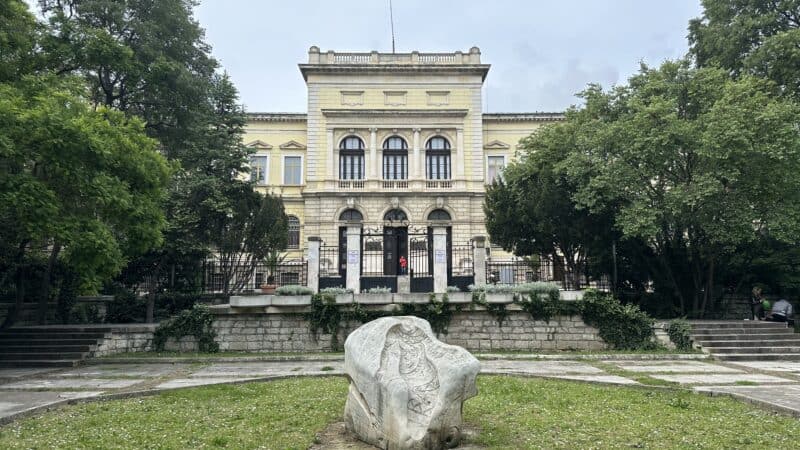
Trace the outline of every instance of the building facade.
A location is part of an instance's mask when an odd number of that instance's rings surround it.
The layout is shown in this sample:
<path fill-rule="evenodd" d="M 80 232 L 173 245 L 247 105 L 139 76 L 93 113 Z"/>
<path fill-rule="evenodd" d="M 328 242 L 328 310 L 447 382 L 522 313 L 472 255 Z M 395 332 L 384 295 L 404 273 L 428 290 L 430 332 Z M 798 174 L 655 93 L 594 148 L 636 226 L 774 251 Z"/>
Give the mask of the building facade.
<path fill-rule="evenodd" d="M 290 220 L 288 259 L 301 259 L 309 237 L 321 239 L 320 276 L 345 277 L 348 251 L 347 230 L 357 226 L 361 231 L 359 254 L 362 276 L 389 277 L 406 274 L 421 277 L 431 272 L 433 261 L 433 226 L 446 229 L 448 273 L 468 274 L 472 266 L 471 252 L 459 253 L 458 248 L 472 245 L 472 238 L 486 235 L 483 207 L 486 187 L 514 157 L 519 140 L 545 124 L 564 119 L 561 113 L 482 113 L 482 87 L 491 66 L 481 63 L 481 52 L 476 46 L 466 52 L 442 53 L 360 53 L 322 52 L 315 46 L 309 49 L 308 62 L 298 66 L 309 91 L 307 113 L 249 113 L 244 142 L 256 151 L 251 161 L 251 176 L 261 190 L 282 197 Z"/>

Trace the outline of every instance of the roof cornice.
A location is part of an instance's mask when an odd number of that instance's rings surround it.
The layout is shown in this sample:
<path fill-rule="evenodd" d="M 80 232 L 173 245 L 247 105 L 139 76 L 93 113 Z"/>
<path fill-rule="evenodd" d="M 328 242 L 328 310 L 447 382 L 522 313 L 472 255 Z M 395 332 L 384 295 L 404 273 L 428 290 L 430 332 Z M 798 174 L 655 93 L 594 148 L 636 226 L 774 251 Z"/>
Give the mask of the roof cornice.
<path fill-rule="evenodd" d="M 308 81 L 308 74 L 312 73 L 333 74 L 348 74 L 359 73 L 382 74 L 390 73 L 393 74 L 401 73 L 406 74 L 427 74 L 431 73 L 444 74 L 455 74 L 459 75 L 468 74 L 475 74 L 480 75 L 482 81 L 485 79 L 491 66 L 487 64 L 453 65 L 441 65 L 441 66 L 429 65 L 380 64 L 382 65 L 360 64 L 298 64 L 300 70 L 305 80 Z"/>
<path fill-rule="evenodd" d="M 395 117 L 399 116 L 404 117 L 464 117 L 468 114 L 469 110 L 465 109 L 323 109 L 320 110 L 324 116 L 329 117 L 377 116 L 382 117 L 390 116 Z"/>
<path fill-rule="evenodd" d="M 558 112 L 535 112 L 533 113 L 483 113 L 482 117 L 484 121 L 511 122 L 545 121 L 562 121 L 566 119 L 564 113 Z"/>
<path fill-rule="evenodd" d="M 278 122 L 303 122 L 307 121 L 307 113 L 282 113 L 278 112 L 274 113 L 270 112 L 248 112 L 246 115 L 248 120 L 255 121 Z"/>

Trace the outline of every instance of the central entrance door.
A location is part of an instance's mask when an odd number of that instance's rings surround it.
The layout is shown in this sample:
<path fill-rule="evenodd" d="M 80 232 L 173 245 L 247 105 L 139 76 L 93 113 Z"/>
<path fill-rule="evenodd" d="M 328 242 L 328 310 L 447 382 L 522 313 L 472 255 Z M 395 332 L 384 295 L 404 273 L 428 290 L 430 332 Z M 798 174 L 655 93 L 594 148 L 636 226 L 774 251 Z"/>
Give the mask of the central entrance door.
<path fill-rule="evenodd" d="M 406 261 L 406 272 L 408 265 L 408 231 L 407 227 L 384 227 L 383 244 L 383 261 L 384 275 L 393 276 L 404 274 L 404 268 L 400 265 L 401 258 Z"/>

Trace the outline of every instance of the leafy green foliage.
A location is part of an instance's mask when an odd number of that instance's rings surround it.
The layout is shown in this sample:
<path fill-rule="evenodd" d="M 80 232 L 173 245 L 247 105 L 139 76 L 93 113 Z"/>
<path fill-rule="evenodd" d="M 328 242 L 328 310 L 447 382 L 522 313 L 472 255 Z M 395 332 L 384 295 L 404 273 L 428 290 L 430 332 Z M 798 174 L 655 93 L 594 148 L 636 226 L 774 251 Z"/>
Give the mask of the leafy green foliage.
<path fill-rule="evenodd" d="M 685 320 L 681 319 L 677 319 L 669 322 L 666 330 L 669 336 L 671 342 L 675 345 L 678 350 L 692 350 L 691 329 L 691 325 Z"/>
<path fill-rule="evenodd" d="M 318 293 L 311 296 L 311 311 L 305 314 L 305 318 L 308 322 L 311 333 L 316 338 L 319 332 L 331 335 L 331 351 L 339 351 L 339 339 L 338 335 L 344 316 L 340 305 L 336 305 L 335 295 L 330 293 Z"/>
<path fill-rule="evenodd" d="M 800 65 L 800 0 L 763 1 L 759 0 L 703 0 L 703 16 L 689 22 L 689 33 L 690 52 L 700 66 L 714 66 L 723 68 L 737 75 L 749 73 L 773 80 L 788 94 L 800 99 L 800 75 L 797 70 Z"/>
<path fill-rule="evenodd" d="M 108 302 L 105 320 L 108 323 L 133 323 L 140 322 L 145 319 L 146 306 L 143 300 L 139 298 L 132 292 L 126 289 L 122 288 L 115 293 L 113 301 Z"/>
<path fill-rule="evenodd" d="M 372 287 L 367 290 L 366 293 L 371 294 L 382 294 L 391 293 L 391 289 L 388 287 Z"/>
<path fill-rule="evenodd" d="M 629 304 L 623 305 L 611 295 L 591 289 L 585 291 L 581 306 L 581 314 L 584 322 L 588 325 L 598 328 L 600 337 L 614 348 L 622 350 L 649 349 L 654 347 L 653 319 L 643 312 L 635 305 Z"/>
<path fill-rule="evenodd" d="M 167 340 L 171 337 L 178 340 L 185 336 L 194 336 L 197 342 L 199 352 L 215 352 L 219 351 L 219 344 L 215 341 L 216 333 L 213 328 L 213 317 L 207 306 L 198 304 L 191 309 L 182 311 L 175 317 L 164 322 L 154 331 L 153 346 L 154 351 L 160 352 L 164 350 Z"/>
<path fill-rule="evenodd" d="M 432 293 L 429 296 L 429 302 L 425 304 L 409 303 L 401 305 L 401 314 L 419 317 L 428 321 L 431 326 L 432 331 L 438 335 L 442 334 L 447 335 L 449 326 L 454 312 L 460 308 L 454 307 L 450 304 L 447 294 L 442 294 L 441 300 L 437 299 L 436 294 Z"/>

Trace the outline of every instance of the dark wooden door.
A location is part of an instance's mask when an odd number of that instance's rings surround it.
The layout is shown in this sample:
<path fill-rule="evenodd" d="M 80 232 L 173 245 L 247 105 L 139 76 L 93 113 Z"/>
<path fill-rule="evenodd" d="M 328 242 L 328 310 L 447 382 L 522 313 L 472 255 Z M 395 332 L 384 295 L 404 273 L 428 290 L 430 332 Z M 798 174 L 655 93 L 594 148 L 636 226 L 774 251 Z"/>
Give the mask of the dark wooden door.
<path fill-rule="evenodd" d="M 408 248 L 407 227 L 384 227 L 384 236 L 383 257 L 384 275 L 388 275 L 393 276 L 401 273 L 401 269 L 399 261 L 401 257 L 408 259 Z"/>
<path fill-rule="evenodd" d="M 346 278 L 347 264 L 347 227 L 340 227 L 339 230 L 339 258 L 338 256 L 339 272 L 340 276 Z"/>

